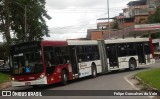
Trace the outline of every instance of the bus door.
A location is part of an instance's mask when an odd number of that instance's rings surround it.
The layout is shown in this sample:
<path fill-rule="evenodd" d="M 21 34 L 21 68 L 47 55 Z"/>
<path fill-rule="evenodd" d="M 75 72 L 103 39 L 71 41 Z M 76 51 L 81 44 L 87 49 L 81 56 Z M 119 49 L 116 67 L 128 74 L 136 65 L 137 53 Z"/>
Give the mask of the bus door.
<path fill-rule="evenodd" d="M 100 57 L 101 61 L 102 69 L 102 73 L 106 73 L 109 72 L 109 69 L 107 61 L 107 57 L 106 53 L 105 44 L 104 40 L 98 40 L 98 45 Z"/>
<path fill-rule="evenodd" d="M 76 46 L 69 46 L 70 59 L 72 68 L 73 74 L 78 74 L 79 73 L 78 70 L 78 66 L 77 57 Z"/>
<path fill-rule="evenodd" d="M 138 43 L 137 46 L 138 59 L 140 64 L 146 64 L 145 54 L 144 49 L 144 44 L 142 43 Z"/>
<path fill-rule="evenodd" d="M 118 67 L 119 66 L 118 63 L 118 59 L 116 47 L 116 44 L 108 44 L 106 45 L 107 53 L 109 60 L 110 67 Z"/>

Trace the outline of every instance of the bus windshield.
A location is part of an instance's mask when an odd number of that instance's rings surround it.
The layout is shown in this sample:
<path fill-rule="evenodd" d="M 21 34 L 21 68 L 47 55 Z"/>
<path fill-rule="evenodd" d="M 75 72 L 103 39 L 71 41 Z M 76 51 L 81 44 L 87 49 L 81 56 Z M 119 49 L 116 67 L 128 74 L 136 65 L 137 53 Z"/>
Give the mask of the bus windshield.
<path fill-rule="evenodd" d="M 43 72 L 43 67 L 42 63 L 41 52 L 39 51 L 35 52 L 30 52 L 17 54 L 12 56 L 12 63 L 13 69 L 12 73 L 15 75 L 26 74 L 34 74 Z"/>

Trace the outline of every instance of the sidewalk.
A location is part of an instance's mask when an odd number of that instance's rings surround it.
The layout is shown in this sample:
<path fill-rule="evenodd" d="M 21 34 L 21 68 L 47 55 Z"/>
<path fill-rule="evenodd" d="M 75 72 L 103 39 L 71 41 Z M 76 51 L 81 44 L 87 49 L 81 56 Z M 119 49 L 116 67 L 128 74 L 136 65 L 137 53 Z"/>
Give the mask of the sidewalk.
<path fill-rule="evenodd" d="M 6 82 L 1 84 L 0 85 L 0 90 L 7 89 L 5 88 L 11 87 L 11 82 Z"/>

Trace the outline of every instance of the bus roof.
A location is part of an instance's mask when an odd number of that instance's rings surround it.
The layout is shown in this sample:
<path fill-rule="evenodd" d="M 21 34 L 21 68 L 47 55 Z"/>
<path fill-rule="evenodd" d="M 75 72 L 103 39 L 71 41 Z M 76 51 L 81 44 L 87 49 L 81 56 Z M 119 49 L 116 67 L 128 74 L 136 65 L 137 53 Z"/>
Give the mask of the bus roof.
<path fill-rule="evenodd" d="M 96 45 L 99 43 L 97 41 L 99 40 L 74 40 L 60 41 L 56 41 L 52 40 L 54 41 L 45 40 L 40 43 L 44 46 L 60 46 L 75 45 Z M 133 42 L 140 42 L 149 41 L 149 38 L 126 38 L 124 39 L 116 39 L 108 40 L 104 40 L 106 44 L 114 43 L 118 43 Z M 30 44 L 31 43 L 32 45 L 33 42 L 26 42 L 24 43 L 20 43 L 13 46 L 17 46 L 26 44 Z M 35 41 L 35 43 L 39 43 L 37 42 Z"/>
<path fill-rule="evenodd" d="M 44 40 L 46 41 L 42 41 L 42 45 L 45 46 L 67 46 L 68 45 L 66 41 L 50 41 Z"/>
<path fill-rule="evenodd" d="M 69 46 L 70 45 L 97 45 L 98 44 L 97 40 L 67 40 Z"/>
<path fill-rule="evenodd" d="M 119 39 L 105 40 L 106 45 L 107 44 L 114 43 L 119 43 L 132 42 L 140 42 L 149 41 L 149 38 L 126 38 L 124 39 Z M 98 44 L 97 40 L 68 40 L 67 39 L 68 45 L 97 45 Z"/>

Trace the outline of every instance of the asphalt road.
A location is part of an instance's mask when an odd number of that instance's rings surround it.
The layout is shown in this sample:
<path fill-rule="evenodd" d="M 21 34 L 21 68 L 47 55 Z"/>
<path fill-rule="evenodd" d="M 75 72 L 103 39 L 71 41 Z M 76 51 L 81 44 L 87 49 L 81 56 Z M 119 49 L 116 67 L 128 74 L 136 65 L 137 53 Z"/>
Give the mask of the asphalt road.
<path fill-rule="evenodd" d="M 39 91 L 44 90 L 42 91 L 49 90 L 136 90 L 123 78 L 126 77 L 128 75 L 133 74 L 137 72 L 138 72 L 150 69 L 159 68 L 160 68 L 160 63 L 155 63 L 155 64 L 143 67 L 134 71 L 129 71 L 125 70 L 121 71 L 115 71 L 104 75 L 100 75 L 97 77 L 93 79 L 89 77 L 76 80 L 72 81 L 71 80 L 67 86 L 62 86 L 59 84 L 52 85 L 48 86 L 44 86 L 40 88 L 36 89 L 35 89 L 31 87 L 12 87 L 5 89 L 8 90 L 12 90 L 29 91 Z M 116 96 L 49 96 L 45 97 L 22 97 L 25 99 L 29 99 L 27 98 L 34 99 L 41 99 L 39 98 L 46 99 L 51 99 L 49 98 L 56 99 L 120 99 L 118 98 L 122 99 L 126 98 L 129 99 L 151 99 L 151 97 L 143 96 L 132 96 L 134 97 L 128 96 L 120 96 L 122 97 Z M 6 97 L 5 98 L 6 99 L 14 98 L 16 99 L 21 97 Z M 1 99 L 4 98 L 2 96 Z"/>

